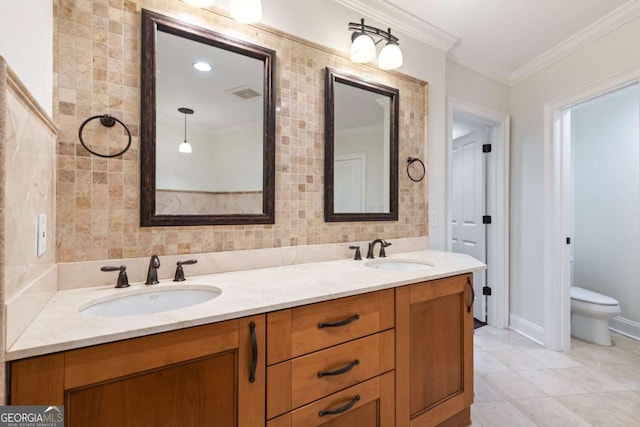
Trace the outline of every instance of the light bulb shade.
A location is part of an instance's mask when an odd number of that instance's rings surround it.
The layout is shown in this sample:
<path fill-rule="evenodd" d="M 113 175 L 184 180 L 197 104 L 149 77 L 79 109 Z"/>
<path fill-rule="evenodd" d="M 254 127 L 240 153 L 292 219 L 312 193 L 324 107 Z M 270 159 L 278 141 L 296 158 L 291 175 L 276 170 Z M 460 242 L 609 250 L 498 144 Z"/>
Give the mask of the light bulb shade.
<path fill-rule="evenodd" d="M 376 55 L 376 49 L 375 44 L 371 36 L 362 33 L 353 40 L 351 47 L 351 61 L 358 63 L 365 63 L 370 61 L 374 59 Z"/>
<path fill-rule="evenodd" d="M 229 0 L 229 12 L 234 19 L 240 23 L 251 24 L 259 22 L 262 18 L 262 5 L 261 0 Z"/>
<path fill-rule="evenodd" d="M 394 43 L 387 43 L 380 52 L 378 60 L 378 64 L 380 69 L 387 70 L 395 69 L 399 67 L 403 64 L 403 57 L 402 52 L 398 45 Z"/>
<path fill-rule="evenodd" d="M 202 8 L 212 6 L 215 2 L 215 0 L 183 0 L 183 2 L 191 6 Z"/>
<path fill-rule="evenodd" d="M 192 148 L 190 144 L 186 141 L 183 142 L 179 144 L 179 152 L 188 154 L 192 153 Z"/>

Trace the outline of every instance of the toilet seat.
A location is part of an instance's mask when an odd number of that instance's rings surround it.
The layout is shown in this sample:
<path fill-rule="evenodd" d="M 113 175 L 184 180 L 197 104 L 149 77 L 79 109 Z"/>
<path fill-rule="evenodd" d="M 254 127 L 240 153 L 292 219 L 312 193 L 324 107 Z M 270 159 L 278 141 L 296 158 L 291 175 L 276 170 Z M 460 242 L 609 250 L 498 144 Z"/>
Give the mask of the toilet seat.
<path fill-rule="evenodd" d="M 620 303 L 615 299 L 611 297 L 579 287 L 573 287 L 573 285 L 570 289 L 570 298 L 577 301 L 581 301 L 586 303 L 609 306 L 616 306 Z"/>

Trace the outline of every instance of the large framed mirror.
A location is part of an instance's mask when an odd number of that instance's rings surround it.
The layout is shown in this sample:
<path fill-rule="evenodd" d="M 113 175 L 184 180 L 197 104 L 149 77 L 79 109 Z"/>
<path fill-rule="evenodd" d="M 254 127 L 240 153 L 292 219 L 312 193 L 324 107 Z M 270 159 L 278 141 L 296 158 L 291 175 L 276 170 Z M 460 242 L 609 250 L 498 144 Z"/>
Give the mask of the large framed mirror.
<path fill-rule="evenodd" d="M 274 85 L 275 51 L 229 37 L 146 10 L 142 10 L 141 133 L 141 226 L 168 226 L 234 224 L 274 224 L 275 174 L 275 102 Z"/>
<path fill-rule="evenodd" d="M 331 222 L 346 221 L 390 221 L 398 219 L 398 130 L 399 90 L 331 69 L 326 67 L 325 81 L 325 221 Z"/>

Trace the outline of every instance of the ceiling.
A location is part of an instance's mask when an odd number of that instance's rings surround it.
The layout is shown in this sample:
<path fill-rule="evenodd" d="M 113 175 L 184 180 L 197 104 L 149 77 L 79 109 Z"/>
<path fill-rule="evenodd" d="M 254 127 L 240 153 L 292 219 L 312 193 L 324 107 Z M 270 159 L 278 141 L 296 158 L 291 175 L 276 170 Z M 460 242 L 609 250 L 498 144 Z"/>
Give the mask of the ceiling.
<path fill-rule="evenodd" d="M 513 84 L 560 59 L 585 44 L 636 16 L 640 13 L 640 0 L 335 0 L 340 3 L 404 33 L 446 52 L 449 59 L 504 83 Z"/>

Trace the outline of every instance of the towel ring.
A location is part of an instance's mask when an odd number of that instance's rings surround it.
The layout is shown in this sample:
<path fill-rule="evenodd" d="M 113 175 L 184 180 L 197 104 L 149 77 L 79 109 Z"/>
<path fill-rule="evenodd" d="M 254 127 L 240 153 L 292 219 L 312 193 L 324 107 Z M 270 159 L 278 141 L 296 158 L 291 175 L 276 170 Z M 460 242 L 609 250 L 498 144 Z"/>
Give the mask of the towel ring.
<path fill-rule="evenodd" d="M 407 162 L 407 173 L 410 179 L 415 182 L 419 182 L 423 180 L 426 172 L 425 166 L 423 162 L 418 158 L 408 157 Z M 417 162 L 422 167 L 412 172 L 410 166 L 415 163 Z"/>
<path fill-rule="evenodd" d="M 132 140 L 131 134 L 129 130 L 125 124 L 118 119 L 107 114 L 102 115 L 97 115 L 90 117 L 84 121 L 81 125 L 79 129 L 78 136 L 81 143 L 84 148 L 92 154 L 100 157 L 107 158 L 111 158 L 119 156 L 125 153 L 130 147 Z M 108 128 L 110 128 L 114 126 L 116 122 L 120 124 L 124 129 L 127 133 L 128 137 L 128 142 L 125 148 L 121 151 L 115 154 L 102 154 L 94 151 L 87 146 L 83 140 L 82 135 L 83 130 L 85 125 L 96 118 L 99 118 L 102 125 Z"/>

